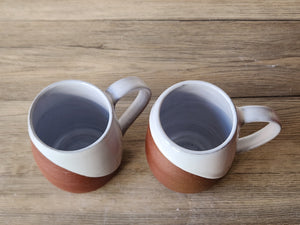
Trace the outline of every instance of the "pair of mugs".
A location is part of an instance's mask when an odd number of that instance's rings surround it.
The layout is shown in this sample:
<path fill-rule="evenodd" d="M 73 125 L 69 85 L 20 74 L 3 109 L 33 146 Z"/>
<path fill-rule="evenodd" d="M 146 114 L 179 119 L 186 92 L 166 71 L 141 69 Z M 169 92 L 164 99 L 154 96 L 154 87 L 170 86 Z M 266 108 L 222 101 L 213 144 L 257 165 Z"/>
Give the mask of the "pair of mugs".
<path fill-rule="evenodd" d="M 28 117 L 28 129 L 35 161 L 43 174 L 51 183 L 64 190 L 77 193 L 88 192 L 98 189 L 112 178 L 121 164 L 122 154 L 122 136 L 147 105 L 151 97 L 151 91 L 143 81 L 136 77 L 127 77 L 115 82 L 104 92 L 93 85 L 82 81 L 72 80 L 61 81 L 50 85 L 41 91 L 31 105 Z M 169 189 L 184 193 L 195 193 L 207 189 L 227 173 L 231 166 L 236 152 L 247 151 L 268 142 L 279 134 L 281 127 L 278 117 L 272 109 L 264 106 L 252 106 L 236 107 L 226 93 L 215 85 L 201 81 L 184 81 L 171 86 L 161 94 L 154 104 L 151 110 L 146 138 L 146 154 L 149 167 L 156 178 Z M 120 118 L 116 116 L 114 107 L 119 100 L 128 93 L 134 91 L 138 92 L 137 96 Z M 241 125 L 251 122 L 269 122 L 264 128 L 246 137 L 238 138 Z"/>

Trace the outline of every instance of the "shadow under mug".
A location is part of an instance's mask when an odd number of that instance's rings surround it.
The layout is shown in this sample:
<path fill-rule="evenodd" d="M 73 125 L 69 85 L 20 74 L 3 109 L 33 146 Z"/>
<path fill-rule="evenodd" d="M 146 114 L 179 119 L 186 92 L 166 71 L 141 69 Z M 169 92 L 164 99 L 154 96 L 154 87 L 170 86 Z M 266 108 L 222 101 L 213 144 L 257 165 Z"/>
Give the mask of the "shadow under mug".
<path fill-rule="evenodd" d="M 32 145 L 32 151 L 36 162 L 42 173 L 51 183 L 64 190 L 71 192 L 79 193 L 92 191 L 99 188 L 112 178 L 121 163 L 122 155 L 122 146 L 121 139 L 125 132 L 147 105 L 151 96 L 151 91 L 142 80 L 136 77 L 128 77 L 114 82 L 104 93 L 94 85 L 82 81 L 74 80 L 67 80 L 58 82 L 50 85 L 41 91 L 34 100 L 30 108 L 28 118 L 28 130 Z M 138 95 L 132 103 L 118 120 L 114 108 L 119 99 L 133 91 L 138 91 Z"/>
<path fill-rule="evenodd" d="M 146 154 L 149 166 L 155 177 L 164 185 L 168 188 L 177 192 L 188 193 L 196 193 L 207 189 L 228 172 L 231 166 L 236 152 L 240 152 L 249 150 L 259 146 L 269 141 L 278 135 L 281 129 L 279 119 L 273 110 L 265 106 L 251 106 L 235 107 L 229 96 L 222 90 L 213 84 L 202 81 L 185 81 L 173 85 L 162 93 L 154 104 L 150 113 L 149 124 L 146 139 Z M 248 136 L 240 138 L 238 137 L 240 128 L 243 124 L 253 122 L 269 122 L 266 126 L 260 130 Z"/>

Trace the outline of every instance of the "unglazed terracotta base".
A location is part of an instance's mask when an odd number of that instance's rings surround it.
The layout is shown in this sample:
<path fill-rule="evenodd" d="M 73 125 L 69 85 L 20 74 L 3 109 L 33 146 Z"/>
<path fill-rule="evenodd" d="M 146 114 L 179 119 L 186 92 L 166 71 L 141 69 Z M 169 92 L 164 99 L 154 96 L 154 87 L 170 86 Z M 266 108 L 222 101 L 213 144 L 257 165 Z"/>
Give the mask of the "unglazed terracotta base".
<path fill-rule="evenodd" d="M 151 170 L 154 175 L 157 179 L 159 181 L 165 186 L 170 189 L 177 192 L 186 193 L 197 193 L 206 190 L 216 183 L 219 179 L 209 179 L 198 176 L 187 172 L 183 170 L 176 166 L 167 159 L 160 151 L 157 147 L 152 137 L 150 129 L 148 128 L 146 139 L 146 154 L 148 163 Z"/>
<path fill-rule="evenodd" d="M 117 170 L 114 172 L 106 176 L 96 178 L 83 176 L 69 171 L 63 168 L 58 166 L 49 160 L 37 149 L 32 142 L 32 150 L 34 158 L 38 166 L 45 177 L 53 184 L 63 190 L 70 192 L 77 193 L 81 193 L 93 191 L 101 187 L 106 183 L 113 177 Z"/>

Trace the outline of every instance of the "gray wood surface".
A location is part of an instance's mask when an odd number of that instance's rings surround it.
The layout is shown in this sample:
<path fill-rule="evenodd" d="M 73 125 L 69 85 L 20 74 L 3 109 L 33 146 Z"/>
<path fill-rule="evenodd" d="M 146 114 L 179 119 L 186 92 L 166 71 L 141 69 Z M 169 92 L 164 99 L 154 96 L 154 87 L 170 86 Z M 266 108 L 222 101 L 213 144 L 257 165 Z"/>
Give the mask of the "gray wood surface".
<path fill-rule="evenodd" d="M 46 0 L 16 0 L 12 1 L 8 0 L 1 0 L 0 11 L 0 20 L 80 20 L 158 20 L 249 20 L 300 20 L 300 12 L 299 0 L 245 0 L 238 2 L 234 0 L 193 0 L 189 1 L 181 0 L 164 0 L 166 1 L 150 0 L 143 1 L 135 0 L 129 0 L 125 1 L 119 0 L 105 0 L 101 1 L 95 0 L 87 0 L 83 1 L 73 0 L 54 0 L 50 1 Z"/>
<path fill-rule="evenodd" d="M 202 1 L 59 1 L 16 1 L 0 1 L 0 199 L 0 224 L 160 224 L 300 224 L 300 219 L 300 63 L 300 1 L 294 1 Z M 218 85 L 230 95 L 237 106 L 253 104 L 270 106 L 275 109 L 281 119 L 283 127 L 281 134 L 271 142 L 252 151 L 236 155 L 232 169 L 219 183 L 209 190 L 198 194 L 180 194 L 168 190 L 155 179 L 149 170 L 145 156 L 144 145 L 149 113 L 152 105 L 161 92 L 171 85 L 182 80 L 205 80 Z M 41 174 L 32 157 L 27 129 L 27 115 L 30 104 L 40 90 L 53 82 L 65 79 L 78 79 L 90 82 L 104 90 L 113 82 L 123 77 L 134 75 L 142 78 L 153 91 L 153 97 L 145 111 L 135 122 L 123 138 L 124 156 L 120 171 L 112 180 L 99 190 L 84 194 L 73 194 L 62 191 L 50 184 Z M 128 96 L 117 105 L 118 116 L 127 107 L 132 97 Z M 242 136 L 260 128 L 262 124 L 251 124 L 242 128 Z"/>

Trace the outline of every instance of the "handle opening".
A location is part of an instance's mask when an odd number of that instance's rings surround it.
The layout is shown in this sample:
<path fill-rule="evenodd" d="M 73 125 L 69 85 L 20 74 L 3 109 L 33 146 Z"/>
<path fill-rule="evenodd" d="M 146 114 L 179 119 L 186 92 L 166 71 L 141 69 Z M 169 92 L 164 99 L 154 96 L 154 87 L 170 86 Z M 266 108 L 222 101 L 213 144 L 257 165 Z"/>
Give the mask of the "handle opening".
<path fill-rule="evenodd" d="M 147 105 L 151 97 L 151 90 L 147 86 L 140 78 L 136 77 L 127 77 L 112 83 L 106 91 L 110 96 L 115 107 L 120 99 L 127 95 L 132 93 L 137 92 L 137 96 L 129 106 L 119 118 L 119 122 L 123 136 L 129 127 L 142 112 Z"/>
<path fill-rule="evenodd" d="M 277 115 L 271 108 L 264 106 L 244 106 L 242 107 L 238 107 L 239 117 L 240 115 L 240 121 L 242 125 L 255 122 L 263 122 L 268 123 L 264 127 L 253 133 L 243 137 L 239 138 L 237 144 L 237 152 L 247 151 L 262 145 L 268 142 L 274 138 L 280 133 L 281 129 L 281 124 Z"/>

